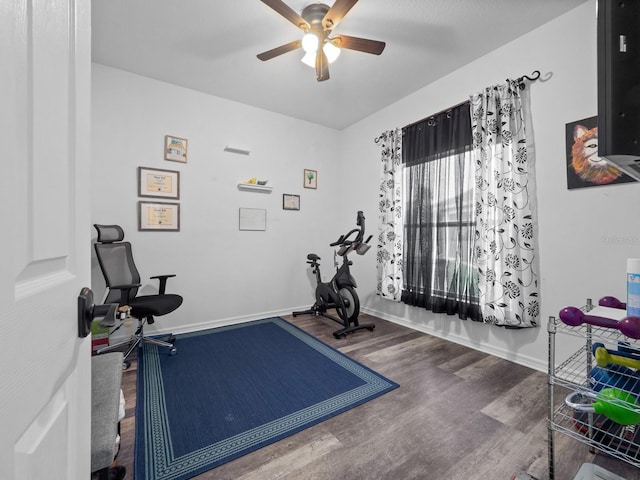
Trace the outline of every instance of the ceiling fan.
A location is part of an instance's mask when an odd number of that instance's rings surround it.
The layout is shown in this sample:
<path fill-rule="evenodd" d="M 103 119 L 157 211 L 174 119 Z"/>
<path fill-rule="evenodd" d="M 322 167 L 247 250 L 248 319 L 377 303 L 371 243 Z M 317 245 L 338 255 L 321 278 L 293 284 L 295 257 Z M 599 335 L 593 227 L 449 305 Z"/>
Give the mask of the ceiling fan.
<path fill-rule="evenodd" d="M 315 67 L 317 81 L 324 81 L 329 79 L 329 70 L 328 66 L 337 56 L 342 48 L 378 55 L 382 54 L 386 43 L 378 41 L 339 34 L 340 35 L 331 36 L 334 29 L 358 0 L 336 0 L 332 7 L 319 3 L 310 4 L 299 14 L 280 0 L 261 0 L 261 1 L 302 30 L 305 34 L 301 40 L 297 40 L 256 55 L 260 60 L 265 61 L 299 48 L 303 48 L 306 54 L 302 61 Z"/>

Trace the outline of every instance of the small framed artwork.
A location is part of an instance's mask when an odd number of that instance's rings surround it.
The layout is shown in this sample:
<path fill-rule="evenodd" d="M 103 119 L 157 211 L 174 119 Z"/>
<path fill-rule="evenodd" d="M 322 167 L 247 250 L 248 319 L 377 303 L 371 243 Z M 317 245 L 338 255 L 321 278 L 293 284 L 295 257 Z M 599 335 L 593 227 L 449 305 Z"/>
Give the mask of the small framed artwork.
<path fill-rule="evenodd" d="M 188 145 L 188 140 L 183 138 L 178 137 L 169 135 L 165 135 L 165 160 L 179 162 L 183 163 L 187 163 Z"/>
<path fill-rule="evenodd" d="M 304 169 L 304 188 L 316 189 L 317 187 L 317 172 L 316 170 Z"/>
<path fill-rule="evenodd" d="M 152 197 L 159 198 L 180 199 L 180 194 L 179 178 L 180 173 L 177 171 L 152 168 L 142 167 L 138 167 L 138 196 L 143 197 Z"/>
<path fill-rule="evenodd" d="M 239 230 L 250 231 L 266 231 L 266 209 L 250 208 L 239 208 Z"/>
<path fill-rule="evenodd" d="M 138 231 L 180 231 L 180 205 L 177 203 L 169 203 L 159 202 L 155 203 L 143 201 L 138 201 Z"/>
<path fill-rule="evenodd" d="M 283 210 L 300 210 L 300 196 L 298 195 L 287 194 L 283 194 Z"/>

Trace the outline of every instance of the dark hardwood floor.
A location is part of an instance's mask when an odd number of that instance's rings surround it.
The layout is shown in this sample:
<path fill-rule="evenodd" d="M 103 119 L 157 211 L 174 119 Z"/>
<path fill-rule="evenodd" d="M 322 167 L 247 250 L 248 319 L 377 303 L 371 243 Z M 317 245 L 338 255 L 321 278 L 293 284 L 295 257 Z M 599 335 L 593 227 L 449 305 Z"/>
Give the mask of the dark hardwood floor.
<path fill-rule="evenodd" d="M 480 352 L 373 317 L 361 314 L 361 322 L 375 322 L 375 331 L 360 331 L 337 341 L 331 334 L 339 326 L 327 319 L 305 316 L 284 318 L 351 357 L 400 384 L 400 388 L 315 426 L 196 477 L 200 479 L 233 480 L 305 479 L 322 480 L 407 480 L 411 479 L 432 480 L 510 480 L 516 472 L 525 471 L 541 480 L 548 478 L 547 451 L 547 383 L 545 374 Z M 555 433 L 555 479 L 571 480 L 583 462 L 593 462 L 629 480 L 640 480 L 640 471 L 624 462 L 602 454 L 591 454 L 587 446 L 563 435 Z M 123 375 L 123 389 L 126 402 L 126 416 L 121 425 L 121 448 L 117 462 L 127 468 L 127 479 L 133 479 L 136 385 L 136 361 Z"/>

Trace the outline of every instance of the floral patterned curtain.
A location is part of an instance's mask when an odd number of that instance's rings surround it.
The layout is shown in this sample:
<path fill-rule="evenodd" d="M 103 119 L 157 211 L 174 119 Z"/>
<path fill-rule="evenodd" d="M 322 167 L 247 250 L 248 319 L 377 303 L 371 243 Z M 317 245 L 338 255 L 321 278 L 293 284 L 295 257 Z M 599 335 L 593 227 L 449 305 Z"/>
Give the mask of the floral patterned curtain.
<path fill-rule="evenodd" d="M 379 229 L 377 253 L 377 294 L 383 298 L 400 302 L 403 282 L 402 267 L 403 244 L 402 237 L 403 230 L 402 215 L 402 129 L 398 129 L 391 131 L 386 131 L 375 141 L 381 145 L 381 174 L 379 212 Z"/>
<path fill-rule="evenodd" d="M 529 179 L 534 170 L 529 165 L 521 94 L 516 82 L 508 80 L 506 84 L 487 88 L 482 92 L 471 96 L 473 142 L 476 167 L 476 242 L 475 251 L 479 272 L 480 305 L 484 322 L 510 327 L 537 327 L 539 314 L 538 277 L 535 267 L 535 235 L 531 204 L 533 192 L 529 192 Z"/>

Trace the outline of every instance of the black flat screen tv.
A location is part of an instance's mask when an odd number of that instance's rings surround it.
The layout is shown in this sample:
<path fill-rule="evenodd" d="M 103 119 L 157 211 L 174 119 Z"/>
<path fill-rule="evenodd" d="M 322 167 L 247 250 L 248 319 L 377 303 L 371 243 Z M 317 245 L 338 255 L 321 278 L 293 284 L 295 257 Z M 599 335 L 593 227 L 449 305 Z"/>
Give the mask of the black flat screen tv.
<path fill-rule="evenodd" d="M 598 155 L 606 159 L 636 179 L 640 180 L 640 0 L 597 0 L 597 41 L 598 101 Z"/>

